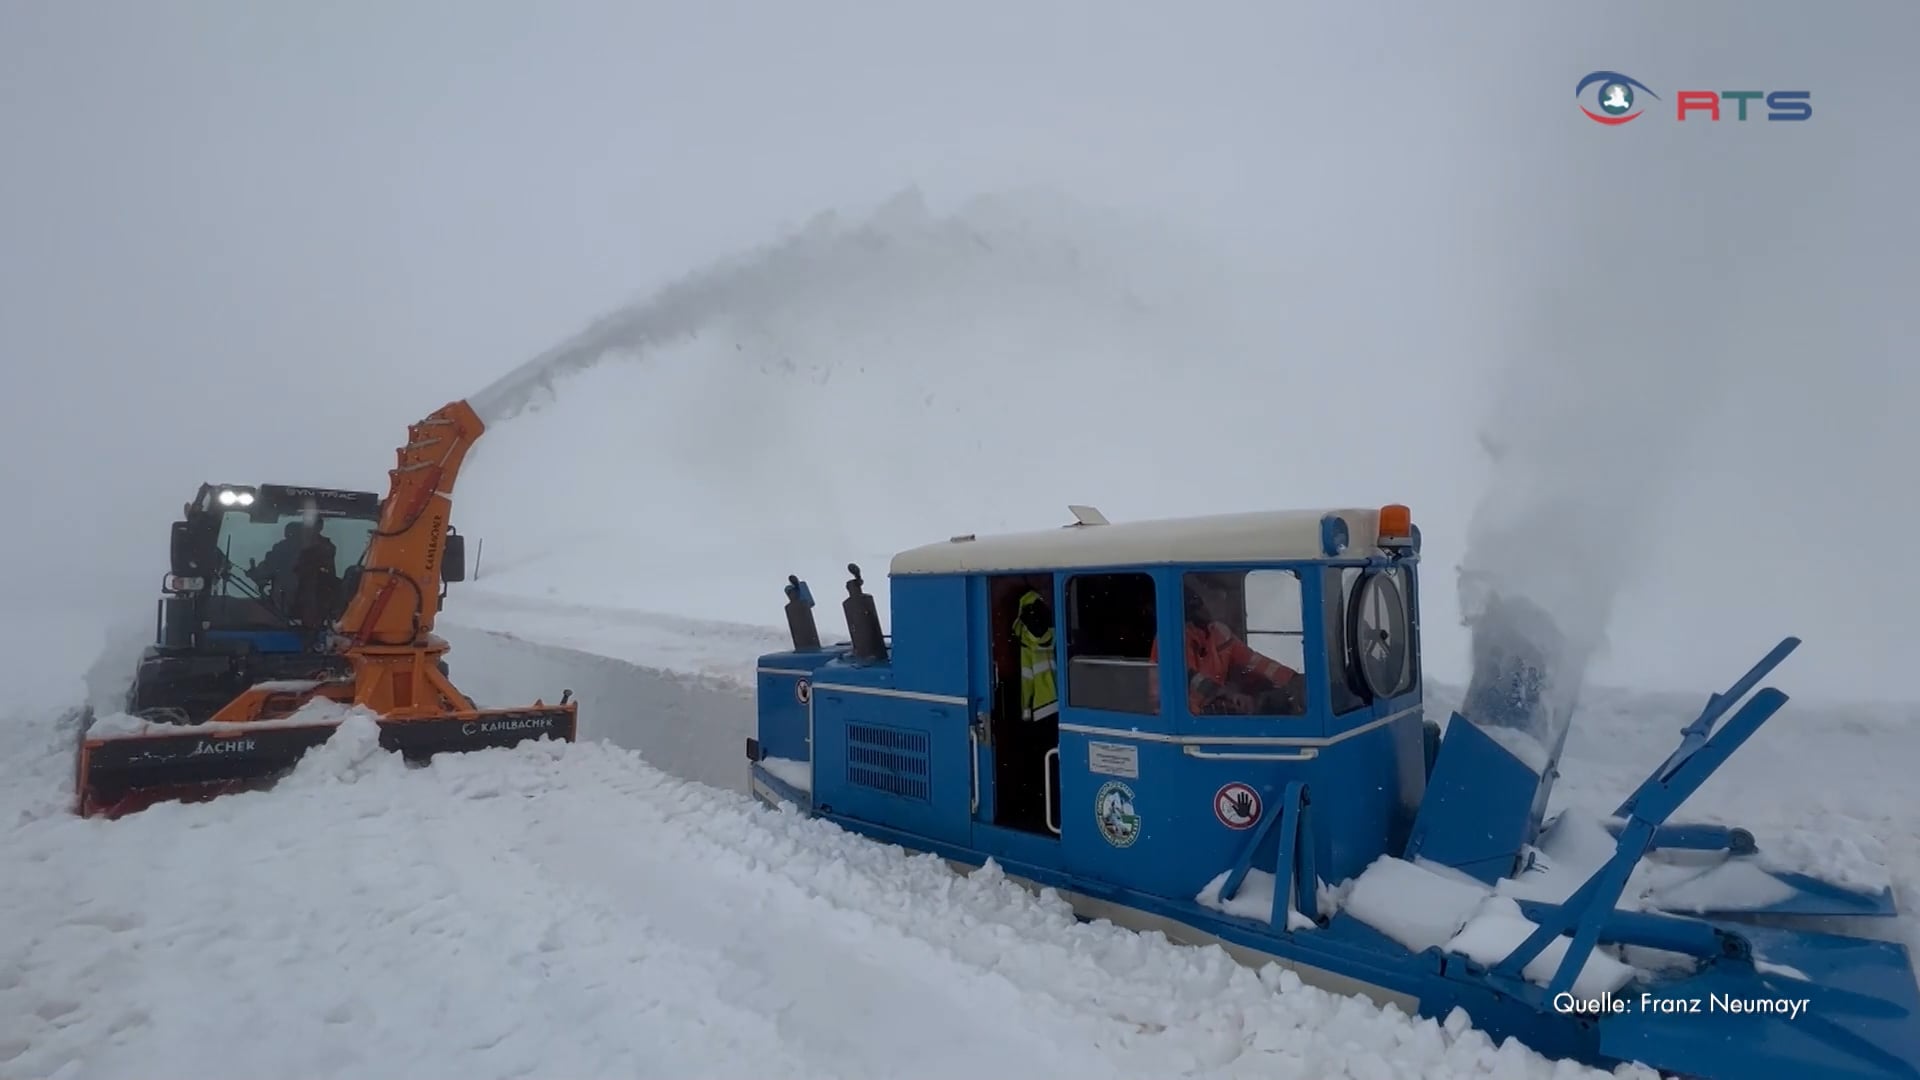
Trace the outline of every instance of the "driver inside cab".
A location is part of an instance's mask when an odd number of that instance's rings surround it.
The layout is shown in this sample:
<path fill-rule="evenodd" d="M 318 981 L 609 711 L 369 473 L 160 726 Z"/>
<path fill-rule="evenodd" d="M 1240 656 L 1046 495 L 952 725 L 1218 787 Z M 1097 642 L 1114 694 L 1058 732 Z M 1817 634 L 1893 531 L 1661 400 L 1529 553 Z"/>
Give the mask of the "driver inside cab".
<path fill-rule="evenodd" d="M 268 591 L 263 600 L 277 613 L 302 625 L 316 627 L 337 616 L 344 605 L 335 569 L 337 550 L 329 537 L 324 535 L 324 519 L 315 517 L 309 525 L 294 520 L 285 524 L 282 537 L 247 574 Z"/>
<path fill-rule="evenodd" d="M 1244 715 L 1255 716 L 1300 715 L 1305 712 L 1305 688 L 1303 675 L 1247 646 L 1226 623 L 1216 618 L 1203 595 L 1189 585 L 1184 591 L 1186 619 L 1184 637 L 1189 709 L 1193 715 Z M 1154 709 L 1159 707 L 1159 642 L 1156 636 L 1150 655 L 1152 661 L 1151 698 Z"/>

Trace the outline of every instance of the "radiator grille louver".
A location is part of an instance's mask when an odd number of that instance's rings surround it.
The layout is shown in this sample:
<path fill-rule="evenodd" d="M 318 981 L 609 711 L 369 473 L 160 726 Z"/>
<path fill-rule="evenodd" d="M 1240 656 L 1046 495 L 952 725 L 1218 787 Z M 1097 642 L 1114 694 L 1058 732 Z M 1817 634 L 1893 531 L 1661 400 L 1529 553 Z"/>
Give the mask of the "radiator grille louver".
<path fill-rule="evenodd" d="M 930 803 L 929 736 L 923 732 L 870 723 L 848 723 L 846 727 L 847 754 L 847 780 L 849 784 L 901 798 Z"/>

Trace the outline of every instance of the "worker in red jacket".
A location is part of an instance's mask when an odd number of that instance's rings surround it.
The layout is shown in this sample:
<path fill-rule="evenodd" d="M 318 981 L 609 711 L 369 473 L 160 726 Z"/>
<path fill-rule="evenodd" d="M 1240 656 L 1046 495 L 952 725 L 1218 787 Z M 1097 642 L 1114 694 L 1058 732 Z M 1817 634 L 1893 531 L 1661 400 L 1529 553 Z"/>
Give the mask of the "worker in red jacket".
<path fill-rule="evenodd" d="M 1192 588 L 1185 589 L 1186 623 L 1184 629 L 1189 709 L 1195 715 L 1299 715 L 1305 712 L 1305 689 L 1303 675 L 1247 646 L 1225 623 L 1214 618 L 1204 598 Z M 1153 707 L 1159 707 L 1159 642 L 1156 636 L 1150 656 L 1154 664 L 1150 682 Z"/>

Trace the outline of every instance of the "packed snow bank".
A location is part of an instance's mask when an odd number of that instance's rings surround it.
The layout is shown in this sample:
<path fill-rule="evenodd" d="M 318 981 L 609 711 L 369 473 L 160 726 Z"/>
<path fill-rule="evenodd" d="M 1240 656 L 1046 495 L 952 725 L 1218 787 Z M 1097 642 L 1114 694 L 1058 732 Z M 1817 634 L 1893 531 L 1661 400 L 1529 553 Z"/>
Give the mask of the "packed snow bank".
<path fill-rule="evenodd" d="M 195 724 L 176 724 L 146 720 L 121 711 L 106 712 L 96 711 L 86 730 L 87 737 L 95 739 L 136 738 L 149 735 L 183 735 L 193 733 L 241 732 L 303 727 L 319 724 L 338 724 L 351 710 L 328 699 L 313 699 L 295 712 L 285 717 L 239 722 L 210 720 Z M 317 683 L 303 680 L 285 680 L 258 683 L 254 686 L 297 692 L 313 687 Z"/>
<path fill-rule="evenodd" d="M 771 617 L 752 624 L 658 614 L 637 609 L 525 597 L 494 592 L 490 582 L 463 586 L 449 599 L 441 621 L 443 628 L 474 627 L 490 630 L 503 638 L 612 658 L 655 670 L 717 680 L 745 690 L 754 687 L 757 656 L 791 648 L 787 632 L 770 624 L 780 622 L 776 604 Z M 465 649 L 464 638 L 448 636 L 456 650 Z"/>
<path fill-rule="evenodd" d="M 1465 926 L 1490 891 L 1475 881 L 1435 868 L 1383 856 L 1370 865 L 1352 884 L 1341 908 L 1414 952 L 1445 944 Z"/>
<path fill-rule="evenodd" d="M 676 780 L 611 744 L 538 744 L 442 758 L 417 769 L 380 750 L 372 723 L 352 716 L 278 788 L 197 805 L 165 804 L 117 821 L 83 820 L 53 809 L 68 780 L 66 748 L 52 721 L 21 719 L 4 727 L 0 805 L 1 905 L 14 932 L 0 942 L 0 1075 L 62 1078 L 213 1074 L 484 1078 L 540 1075 L 760 1076 L 858 1078 L 1061 1075 L 1332 1078 L 1604 1075 L 1549 1062 L 1512 1044 L 1499 1048 L 1459 1023 L 1422 1022 L 1237 965 L 1223 953 L 1077 921 L 1057 897 L 1028 894 L 990 867 L 972 875 L 701 785 Z"/>
<path fill-rule="evenodd" d="M 493 421 L 460 480 L 457 517 L 478 556 L 478 585 L 515 595 L 777 626 L 787 573 L 812 582 L 823 633 L 840 633 L 845 564 L 857 561 L 883 602 L 892 552 L 949 536 L 1066 524 L 1068 502 L 1095 503 L 1114 520 L 1221 510 L 1409 501 L 1409 492 L 1455 490 L 1461 478 L 1437 465 L 1435 447 L 1466 439 L 1446 414 L 1455 381 L 1422 352 L 1413 323 L 1376 317 L 1370 298 L 1293 253 L 1255 260 L 1059 199 L 1020 195 L 982 199 L 941 215 L 907 195 L 860 221 L 827 216 L 779 242 L 716 265 L 627 309 L 469 398 Z M 1444 507 L 1420 509 L 1438 559 L 1448 559 Z M 1352 440 L 1352 412 L 1364 399 L 1369 436 Z M 1301 468 L 1341 445 L 1339 470 Z M 1183 470 L 1199 445 L 1214 467 Z M 1392 378 L 1395 394 L 1370 392 Z"/>
<path fill-rule="evenodd" d="M 509 706 L 541 699 L 551 702 L 570 689 L 579 705 L 579 739 L 604 741 L 641 753 L 650 765 L 678 777 L 736 791 L 747 791 L 748 772 L 744 741 L 755 732 L 751 649 L 740 675 L 731 670 L 700 671 L 696 655 L 670 646 L 660 651 L 615 646 L 660 628 L 626 612 L 595 614 L 576 608 L 559 609 L 577 620 L 569 631 L 553 610 L 543 612 L 538 605 L 509 600 L 483 607 L 465 596 L 461 615 L 471 621 L 483 611 L 509 632 L 443 625 L 442 633 L 453 646 L 448 658 L 455 683 L 483 706 Z M 607 628 L 643 631 L 638 635 L 601 634 Z M 696 638 L 690 623 L 675 619 L 669 624 L 689 626 L 684 639 Z M 706 630 L 726 634 L 726 627 Z"/>

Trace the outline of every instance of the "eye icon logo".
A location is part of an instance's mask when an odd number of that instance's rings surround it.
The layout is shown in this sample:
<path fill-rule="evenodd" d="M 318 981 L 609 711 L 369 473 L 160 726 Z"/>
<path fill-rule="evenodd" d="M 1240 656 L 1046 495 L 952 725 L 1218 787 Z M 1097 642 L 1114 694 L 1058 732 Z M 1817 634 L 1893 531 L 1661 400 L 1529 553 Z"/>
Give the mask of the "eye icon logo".
<path fill-rule="evenodd" d="M 1593 108 L 1580 104 L 1581 110 L 1590 120 L 1614 127 L 1628 122 L 1643 114 L 1637 97 L 1641 94 L 1658 101 L 1658 95 L 1636 79 L 1618 72 L 1608 71 L 1595 71 L 1580 80 L 1576 88 L 1576 101 L 1580 102 L 1592 90 Z"/>

